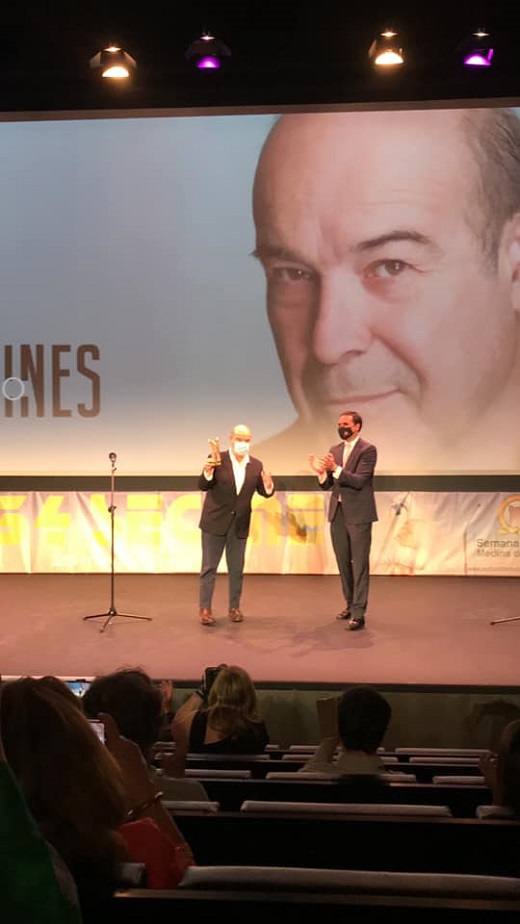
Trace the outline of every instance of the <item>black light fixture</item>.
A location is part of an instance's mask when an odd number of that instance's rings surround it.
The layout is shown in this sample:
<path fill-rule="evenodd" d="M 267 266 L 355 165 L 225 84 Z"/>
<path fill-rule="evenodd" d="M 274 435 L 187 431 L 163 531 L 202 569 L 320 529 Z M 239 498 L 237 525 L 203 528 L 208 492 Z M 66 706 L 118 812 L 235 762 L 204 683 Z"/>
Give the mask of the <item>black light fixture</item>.
<path fill-rule="evenodd" d="M 113 80 L 123 80 L 129 78 L 131 73 L 137 66 L 135 59 L 117 45 L 111 44 L 105 48 L 90 59 L 90 67 L 100 69 L 101 76 Z"/>
<path fill-rule="evenodd" d="M 228 46 L 209 32 L 203 32 L 200 37 L 190 44 L 185 54 L 186 59 L 192 63 L 197 69 L 210 70 L 221 68 L 222 59 L 231 55 L 231 52 Z"/>
<path fill-rule="evenodd" d="M 457 49 L 458 54 L 462 57 L 463 64 L 468 68 L 481 67 L 487 67 L 491 66 L 494 53 L 494 49 L 492 39 L 489 33 L 483 28 L 479 28 L 472 33 L 460 43 Z"/>
<path fill-rule="evenodd" d="M 391 70 L 404 64 L 404 53 L 401 41 L 397 32 L 390 28 L 387 28 L 373 41 L 369 49 L 368 56 L 373 65 L 379 69 L 385 70 L 389 69 Z"/>

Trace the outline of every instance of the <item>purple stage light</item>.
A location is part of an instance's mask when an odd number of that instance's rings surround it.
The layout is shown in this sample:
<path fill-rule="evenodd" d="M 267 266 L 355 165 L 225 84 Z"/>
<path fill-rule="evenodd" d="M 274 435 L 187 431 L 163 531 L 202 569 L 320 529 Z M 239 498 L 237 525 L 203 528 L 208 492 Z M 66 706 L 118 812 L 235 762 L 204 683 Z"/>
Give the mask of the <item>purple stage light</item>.
<path fill-rule="evenodd" d="M 221 66 L 217 57 L 211 56 L 204 56 L 198 61 L 196 65 L 198 69 L 217 69 Z"/>
<path fill-rule="evenodd" d="M 475 51 L 465 57 L 464 62 L 465 66 L 487 67 L 491 66 L 491 63 L 493 55 L 493 50 L 492 48 L 487 51 Z"/>

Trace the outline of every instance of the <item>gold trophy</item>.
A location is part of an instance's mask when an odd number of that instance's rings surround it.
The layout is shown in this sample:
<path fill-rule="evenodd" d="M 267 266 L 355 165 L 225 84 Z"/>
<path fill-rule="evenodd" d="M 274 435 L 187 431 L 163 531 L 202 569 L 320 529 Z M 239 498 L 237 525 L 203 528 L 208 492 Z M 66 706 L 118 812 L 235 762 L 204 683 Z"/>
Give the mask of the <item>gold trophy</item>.
<path fill-rule="evenodd" d="M 209 460 L 213 465 L 217 466 L 221 464 L 221 460 L 219 439 L 218 437 L 213 439 L 208 439 L 210 450 Z"/>

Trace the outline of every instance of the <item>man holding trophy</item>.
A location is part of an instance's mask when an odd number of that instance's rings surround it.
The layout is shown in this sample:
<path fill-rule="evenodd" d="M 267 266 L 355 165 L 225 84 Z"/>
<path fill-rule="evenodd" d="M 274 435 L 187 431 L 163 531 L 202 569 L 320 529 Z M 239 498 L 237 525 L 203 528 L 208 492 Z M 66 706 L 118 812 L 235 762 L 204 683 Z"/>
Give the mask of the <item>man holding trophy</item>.
<path fill-rule="evenodd" d="M 256 492 L 267 498 L 274 494 L 274 484 L 271 475 L 264 470 L 262 462 L 249 454 L 251 434 L 247 425 L 240 424 L 233 427 L 229 440 L 229 449 L 221 452 L 218 439 L 209 439 L 210 453 L 199 477 L 198 486 L 205 495 L 199 526 L 201 530 L 202 560 L 200 575 L 199 616 L 202 626 L 216 626 L 211 607 L 218 567 L 225 549 L 229 586 L 229 619 L 234 623 L 242 622 L 244 617 L 240 607 L 245 553 L 250 524 L 252 496 Z"/>

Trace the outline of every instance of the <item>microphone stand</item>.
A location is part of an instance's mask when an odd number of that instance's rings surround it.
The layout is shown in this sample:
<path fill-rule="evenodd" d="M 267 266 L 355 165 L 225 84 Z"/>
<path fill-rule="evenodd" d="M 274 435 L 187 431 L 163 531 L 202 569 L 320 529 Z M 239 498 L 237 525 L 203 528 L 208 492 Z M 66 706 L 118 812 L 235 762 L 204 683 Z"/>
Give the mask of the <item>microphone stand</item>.
<path fill-rule="evenodd" d="M 95 614 L 84 616 L 82 620 L 87 620 L 101 618 L 105 618 L 105 621 L 99 632 L 103 633 L 110 624 L 113 619 L 118 615 L 124 618 L 138 619 L 152 621 L 151 617 L 125 613 L 118 613 L 115 604 L 115 583 L 114 560 L 114 523 L 116 506 L 114 504 L 114 486 L 117 456 L 113 451 L 109 455 L 111 467 L 110 505 L 108 508 L 111 518 L 111 594 L 109 610 L 105 613 Z"/>

